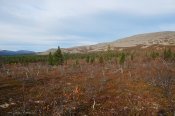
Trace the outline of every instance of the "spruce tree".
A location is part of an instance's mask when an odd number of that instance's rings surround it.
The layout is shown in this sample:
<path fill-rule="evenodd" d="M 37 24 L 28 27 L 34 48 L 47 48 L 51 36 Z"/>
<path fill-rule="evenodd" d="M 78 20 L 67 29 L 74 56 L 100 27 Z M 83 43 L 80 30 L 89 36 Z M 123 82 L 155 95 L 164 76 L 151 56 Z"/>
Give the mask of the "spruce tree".
<path fill-rule="evenodd" d="M 95 62 L 95 57 L 93 56 L 91 56 L 90 61 L 91 65 L 92 64 Z"/>
<path fill-rule="evenodd" d="M 53 57 L 50 51 L 49 55 L 48 60 L 49 65 L 53 65 Z"/>
<path fill-rule="evenodd" d="M 76 65 L 79 65 L 79 59 L 76 59 L 75 62 Z"/>
<path fill-rule="evenodd" d="M 173 54 L 170 48 L 167 50 L 166 48 L 164 51 L 164 59 L 166 60 L 172 58 Z"/>
<path fill-rule="evenodd" d="M 125 53 L 122 52 L 120 56 L 119 62 L 121 66 L 122 65 L 123 65 L 125 61 L 125 56 L 126 58 Z"/>
<path fill-rule="evenodd" d="M 159 55 L 159 53 L 158 52 L 152 51 L 150 55 L 153 59 L 157 58 Z"/>
<path fill-rule="evenodd" d="M 111 47 L 112 46 L 108 45 L 107 52 L 107 60 L 110 61 L 111 61 L 112 57 L 112 54 Z"/>
<path fill-rule="evenodd" d="M 104 59 L 102 55 L 100 55 L 99 59 L 99 63 L 102 64 L 104 63 Z"/>
<path fill-rule="evenodd" d="M 134 54 L 131 54 L 131 61 L 135 60 L 134 59 Z"/>
<path fill-rule="evenodd" d="M 55 52 L 53 56 L 55 66 L 56 65 L 63 65 L 64 61 L 62 53 L 60 47 L 58 45 L 58 48 L 56 52 Z"/>
<path fill-rule="evenodd" d="M 89 54 L 86 58 L 86 62 L 89 63 L 90 62 L 90 58 Z"/>
<path fill-rule="evenodd" d="M 125 53 L 122 52 L 120 55 L 119 64 L 120 64 L 121 72 L 123 75 L 123 70 L 126 57 Z"/>

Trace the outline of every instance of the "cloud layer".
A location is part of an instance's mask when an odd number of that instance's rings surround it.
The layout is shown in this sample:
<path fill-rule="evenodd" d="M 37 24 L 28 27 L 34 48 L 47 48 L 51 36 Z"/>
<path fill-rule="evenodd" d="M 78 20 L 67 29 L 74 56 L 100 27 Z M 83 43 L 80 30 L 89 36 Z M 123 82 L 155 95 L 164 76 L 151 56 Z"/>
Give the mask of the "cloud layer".
<path fill-rule="evenodd" d="M 12 50 L 27 49 L 31 50 L 40 51 L 44 50 L 61 45 L 61 47 L 71 47 L 77 45 L 95 44 L 99 42 L 112 41 L 122 37 L 140 33 L 158 31 L 171 31 L 175 30 L 175 0 L 124 0 L 71 0 L 20 0 L 1 0 L 0 3 L 0 49 L 7 49 Z"/>

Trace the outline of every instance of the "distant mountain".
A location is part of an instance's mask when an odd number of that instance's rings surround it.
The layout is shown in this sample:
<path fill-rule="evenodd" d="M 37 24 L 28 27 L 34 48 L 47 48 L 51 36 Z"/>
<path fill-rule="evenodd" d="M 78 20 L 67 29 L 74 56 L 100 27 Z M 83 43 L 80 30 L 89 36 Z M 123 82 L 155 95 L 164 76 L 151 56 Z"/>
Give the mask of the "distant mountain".
<path fill-rule="evenodd" d="M 129 37 L 125 38 L 109 43 L 112 45 L 110 46 L 124 47 L 128 47 L 140 45 L 148 46 L 155 45 L 175 45 L 175 31 L 167 31 L 163 32 L 149 33 L 136 35 Z"/>
<path fill-rule="evenodd" d="M 126 47 L 143 46 L 160 45 L 175 45 L 175 31 L 164 31 L 166 32 L 161 32 L 149 33 L 136 35 L 129 37 L 117 40 L 112 42 L 96 44 L 96 45 L 85 46 L 81 46 L 70 48 L 62 49 L 63 52 L 70 53 L 83 53 L 97 51 L 103 51 L 107 50 L 107 49 L 110 44 L 111 49 L 122 48 Z M 49 52 L 54 52 L 57 50 L 55 49 L 51 49 L 41 53 L 39 54 L 44 55 L 49 54 Z"/>
<path fill-rule="evenodd" d="M 17 55 L 22 55 L 31 54 L 35 54 L 35 52 L 31 51 L 22 50 L 16 51 L 2 50 L 0 50 L 0 56 L 4 56 Z"/>

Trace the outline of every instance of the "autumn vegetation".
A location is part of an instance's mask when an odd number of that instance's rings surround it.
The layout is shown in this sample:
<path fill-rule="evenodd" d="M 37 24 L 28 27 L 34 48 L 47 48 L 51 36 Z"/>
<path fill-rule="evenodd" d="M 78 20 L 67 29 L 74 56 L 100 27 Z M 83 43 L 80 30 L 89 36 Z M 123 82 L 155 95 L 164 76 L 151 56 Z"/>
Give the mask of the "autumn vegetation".
<path fill-rule="evenodd" d="M 107 50 L 102 52 L 82 53 L 71 54 L 69 53 L 63 53 L 59 47 L 56 52 L 45 56 L 35 55 L 11 56 L 0 56 L 0 115 L 6 116 L 7 115 L 37 115 L 65 116 L 107 116 L 114 115 L 133 116 L 137 115 L 144 116 L 160 115 L 161 116 L 165 115 L 169 116 L 173 116 L 175 112 L 175 48 L 172 46 L 161 46 L 156 45 L 145 48 L 140 46 L 128 48 L 118 48 L 112 51 L 109 45 Z"/>

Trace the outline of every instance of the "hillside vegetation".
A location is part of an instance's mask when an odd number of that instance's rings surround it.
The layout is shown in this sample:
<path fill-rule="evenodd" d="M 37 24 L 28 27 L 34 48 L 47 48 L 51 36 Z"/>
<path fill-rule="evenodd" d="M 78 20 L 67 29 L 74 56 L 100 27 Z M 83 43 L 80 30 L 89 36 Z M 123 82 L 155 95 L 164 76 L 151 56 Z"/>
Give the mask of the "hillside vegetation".
<path fill-rule="evenodd" d="M 131 115 L 140 115 L 144 116 L 153 115 L 173 115 L 175 111 L 175 50 L 174 46 L 166 46 L 154 45 L 144 48 L 143 46 L 139 46 L 114 50 L 113 51 L 109 45 L 105 52 L 78 53 L 74 54 L 63 53 L 60 55 L 61 53 L 58 49 L 58 55 L 52 54 L 44 56 L 16 56 L 0 57 L 0 115 L 50 115 L 57 116 L 61 115 L 65 116 L 69 115 L 74 116 L 81 115 L 95 116 L 124 115 L 122 116 Z M 57 62 L 49 63 L 52 58 L 62 62 Z"/>

